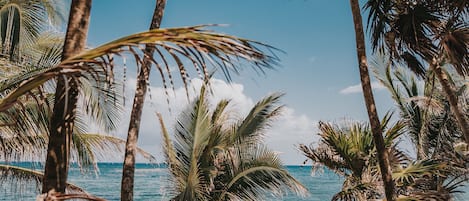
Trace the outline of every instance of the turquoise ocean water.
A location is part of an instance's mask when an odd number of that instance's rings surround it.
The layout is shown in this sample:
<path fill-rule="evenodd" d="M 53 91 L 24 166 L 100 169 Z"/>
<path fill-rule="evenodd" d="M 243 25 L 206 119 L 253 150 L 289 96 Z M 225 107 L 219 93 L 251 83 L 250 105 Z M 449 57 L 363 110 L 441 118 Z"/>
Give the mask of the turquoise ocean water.
<path fill-rule="evenodd" d="M 94 173 L 81 174 L 79 168 L 73 167 L 70 172 L 69 181 L 83 188 L 91 194 L 110 200 L 119 200 L 120 190 L 120 184 L 122 164 L 118 163 L 101 163 L 99 166 L 99 173 L 97 177 Z M 325 170 L 322 174 L 311 175 L 310 167 L 306 166 L 286 166 L 287 170 L 297 179 L 307 187 L 311 194 L 309 197 L 301 198 L 291 194 L 278 198 L 269 198 L 269 200 L 298 201 L 306 200 L 317 201 L 330 200 L 333 194 L 339 191 L 343 180 L 332 172 Z M 166 168 L 148 164 L 137 164 L 135 176 L 135 200 L 145 200 L 149 201 L 158 200 L 169 200 L 169 195 L 165 194 L 163 186 L 168 176 Z M 35 200 L 36 193 L 33 184 L 13 183 L 4 180 L 0 187 L 0 200 Z M 457 200 L 469 200 L 469 194 L 459 195 Z M 15 193 L 12 192 L 12 188 L 16 188 Z M 21 164 L 20 165 L 25 166 L 28 164 Z M 20 196 L 17 192 L 22 192 Z"/>

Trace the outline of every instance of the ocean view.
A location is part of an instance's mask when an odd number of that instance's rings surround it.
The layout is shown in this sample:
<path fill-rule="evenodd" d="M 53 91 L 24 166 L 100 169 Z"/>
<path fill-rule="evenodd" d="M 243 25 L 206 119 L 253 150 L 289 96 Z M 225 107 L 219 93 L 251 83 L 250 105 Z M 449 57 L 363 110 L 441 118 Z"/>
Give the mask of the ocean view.
<path fill-rule="evenodd" d="M 122 167 L 122 163 L 99 163 L 99 175 L 95 176 L 92 172 L 81 175 L 79 168 L 75 167 L 71 168 L 69 181 L 85 189 L 87 192 L 108 200 L 119 200 L 120 192 L 120 186 Z M 326 200 L 330 200 L 333 194 L 340 189 L 342 183 L 342 179 L 333 173 L 327 170 L 322 174 L 312 177 L 310 173 L 310 167 L 306 166 L 287 166 L 287 170 L 297 179 L 305 185 L 312 195 L 303 199 L 291 194 L 284 196 L 282 200 L 286 201 L 305 200 L 312 200 L 317 201 Z M 170 197 L 165 193 L 164 186 L 168 173 L 166 168 L 151 164 L 137 164 L 135 176 L 135 200 L 169 200 Z M 1 183 L 0 200 L 35 200 L 36 194 L 33 184 L 21 184 L 17 185 L 6 182 Z M 10 188 L 18 188 L 22 188 L 17 192 L 22 192 L 22 194 L 12 192 Z M 27 163 L 16 163 L 24 167 L 30 164 Z M 278 198 L 271 198 L 271 200 L 278 200 Z"/>
<path fill-rule="evenodd" d="M 259 0 L 221 1 L 217 0 L 191 1 L 145 0 L 138 1 L 45 0 L 0 0 L 0 201 L 55 201 L 70 200 L 119 201 L 265 201 L 469 201 L 469 0 L 389 0 L 311 1 Z"/>
<path fill-rule="evenodd" d="M 83 188 L 89 193 L 111 201 L 119 200 L 120 192 L 120 186 L 122 167 L 122 163 L 99 163 L 99 175 L 96 176 L 92 173 L 81 174 L 79 168 L 75 167 L 71 168 L 69 181 Z M 287 195 L 282 198 L 269 198 L 266 200 L 301 201 L 317 201 L 330 200 L 334 194 L 340 190 L 343 179 L 327 169 L 322 173 L 311 176 L 311 166 L 286 166 L 288 171 L 297 179 L 308 188 L 311 193 L 309 197 L 301 198 L 291 194 Z M 164 186 L 168 175 L 167 168 L 152 164 L 137 164 L 135 176 L 135 200 L 141 201 L 165 200 L 169 200 L 169 195 L 165 193 Z M 0 184 L 0 200 L 35 200 L 36 194 L 33 184 L 12 184 L 7 181 Z M 469 194 L 465 193 L 458 196 L 457 200 L 469 200 Z M 16 193 L 12 192 L 10 188 L 22 188 Z M 29 163 L 15 163 L 18 165 L 25 166 L 30 165 Z"/>

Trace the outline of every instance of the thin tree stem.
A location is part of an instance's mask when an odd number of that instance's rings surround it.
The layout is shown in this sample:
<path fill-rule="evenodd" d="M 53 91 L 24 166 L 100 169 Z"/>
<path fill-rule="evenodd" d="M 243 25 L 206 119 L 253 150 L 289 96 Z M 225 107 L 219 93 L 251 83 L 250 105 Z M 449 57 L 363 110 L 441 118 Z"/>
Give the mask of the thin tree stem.
<path fill-rule="evenodd" d="M 447 75 L 439 64 L 436 59 L 432 59 L 434 60 L 430 63 L 430 67 L 434 70 L 437 77 L 442 87 L 445 94 L 450 105 L 450 108 L 458 123 L 463 134 L 466 144 L 469 144 L 469 124 L 465 116 L 462 112 L 462 110 L 459 106 L 458 99 L 456 95 L 455 96 L 456 92 L 448 79 Z"/>
<path fill-rule="evenodd" d="M 137 79 L 137 84 L 132 107 L 126 144 L 121 185 L 121 201 L 132 201 L 133 199 L 135 164 L 135 158 L 137 147 L 138 138 L 141 119 L 150 74 L 152 63 L 151 59 L 155 50 L 152 46 L 145 46 L 143 61 Z M 166 0 L 157 0 L 150 27 L 150 30 L 159 28 L 160 26 L 164 11 Z"/>
<path fill-rule="evenodd" d="M 362 20 L 358 0 L 350 0 L 351 7 L 353 16 L 354 25 L 356 36 L 357 55 L 359 64 L 359 68 L 361 81 L 365 103 L 367 110 L 373 135 L 373 139 L 377 152 L 378 156 L 378 160 L 383 182 L 385 191 L 386 199 L 389 201 L 395 200 L 394 193 L 394 183 L 392 179 L 392 174 L 389 160 L 388 151 L 385 146 L 381 128 L 372 91 L 371 86 L 367 63 L 367 59 L 366 55 L 364 35 Z"/>

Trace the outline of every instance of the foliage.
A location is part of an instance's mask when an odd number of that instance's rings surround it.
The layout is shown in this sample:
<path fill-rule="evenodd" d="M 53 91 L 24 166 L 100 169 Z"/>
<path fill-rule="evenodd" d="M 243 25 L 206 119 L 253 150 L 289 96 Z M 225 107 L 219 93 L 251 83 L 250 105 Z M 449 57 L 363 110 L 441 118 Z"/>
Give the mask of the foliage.
<path fill-rule="evenodd" d="M 396 0 L 368 0 L 364 8 L 368 10 L 368 29 L 371 35 L 373 50 L 387 53 L 391 59 L 390 61 L 404 64 L 419 76 L 425 76 L 425 69 L 422 61 L 430 63 L 433 58 L 441 59 L 444 58 L 446 62 L 452 64 L 460 75 L 467 75 L 469 63 L 468 55 L 469 39 L 469 29 L 467 21 L 468 5 L 467 1 L 463 0 L 448 1 L 434 0 L 423 1 L 409 0 L 400 1 Z"/>
<path fill-rule="evenodd" d="M 356 122 L 348 122 L 340 126 L 320 121 L 319 126 L 321 141 L 317 147 L 300 144 L 300 149 L 307 158 L 313 161 L 313 171 L 324 166 L 340 175 L 344 176 L 345 180 L 341 191 L 334 195 L 333 200 L 354 200 L 375 199 L 383 196 L 379 177 L 378 166 L 378 162 L 376 159 L 376 149 L 374 145 L 371 130 L 368 125 Z M 391 114 L 387 114 L 383 119 L 381 125 L 384 132 L 385 148 L 391 150 L 391 164 L 395 165 L 399 162 L 406 160 L 406 157 L 398 157 L 405 155 L 395 148 L 396 144 L 395 141 L 403 132 L 404 125 L 400 122 L 395 123 L 394 125 L 388 126 L 389 122 L 391 118 Z"/>
<path fill-rule="evenodd" d="M 458 193 L 457 189 L 466 183 L 468 174 L 467 167 L 469 159 L 467 154 L 458 149 L 467 145 L 462 141 L 463 137 L 462 132 L 458 129 L 456 120 L 449 108 L 448 100 L 442 94 L 442 90 L 438 84 L 434 82 L 434 75 L 430 73 L 425 81 L 420 81 L 413 75 L 407 72 L 404 68 L 397 66 L 392 68 L 391 64 L 382 57 L 378 57 L 371 63 L 375 68 L 375 74 L 378 79 L 390 92 L 393 99 L 398 107 L 400 118 L 405 124 L 406 130 L 405 134 L 411 141 L 417 153 L 417 160 L 411 162 L 405 166 L 397 166 L 393 176 L 396 182 L 400 187 L 404 187 L 404 191 L 407 197 L 418 200 L 433 199 L 446 200 L 452 197 L 454 193 Z M 456 86 L 460 86 L 459 95 L 459 101 L 466 106 L 463 110 L 468 110 L 467 106 L 468 94 L 464 85 L 455 74 L 453 81 Z M 412 174 L 416 172 L 420 175 L 417 178 Z"/>
<path fill-rule="evenodd" d="M 265 98 L 257 103 L 251 110 L 249 114 L 240 120 L 233 120 L 226 109 L 231 101 L 223 100 L 217 103 L 214 110 L 210 109 L 207 100 L 205 88 L 202 88 L 200 96 L 181 115 L 178 119 L 172 140 L 160 117 L 162 127 L 166 160 L 168 164 L 171 175 L 171 183 L 169 187 L 174 196 L 173 200 L 257 200 L 264 197 L 267 193 L 275 195 L 282 195 L 287 189 L 299 195 L 305 195 L 307 190 L 284 169 L 280 160 L 276 154 L 267 148 L 261 143 L 262 137 L 273 119 L 280 114 L 281 106 L 275 106 L 281 96 L 280 94 L 274 94 Z"/>
<path fill-rule="evenodd" d="M 2 57 L 6 57 L 13 61 L 20 62 L 29 60 L 28 55 L 23 53 L 28 51 L 30 45 L 34 44 L 42 32 L 43 32 L 52 26 L 60 26 L 64 20 L 65 11 L 63 8 L 63 2 L 55 0 L 33 0 L 27 1 L 3 0 L 0 3 L 0 31 L 1 35 Z"/>

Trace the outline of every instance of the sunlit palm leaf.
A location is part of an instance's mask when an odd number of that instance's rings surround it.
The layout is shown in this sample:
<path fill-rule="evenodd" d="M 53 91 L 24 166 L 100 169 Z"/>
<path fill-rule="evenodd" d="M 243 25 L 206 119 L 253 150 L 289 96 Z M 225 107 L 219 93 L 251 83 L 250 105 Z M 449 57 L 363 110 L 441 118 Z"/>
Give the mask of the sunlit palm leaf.
<path fill-rule="evenodd" d="M 173 200 L 190 200 L 205 199 L 216 200 L 239 199 L 256 200 L 265 196 L 266 192 L 274 193 L 280 195 L 288 191 L 301 195 L 306 194 L 306 189 L 285 170 L 276 154 L 260 145 L 262 133 L 270 120 L 278 114 L 278 109 L 275 105 L 280 95 L 276 94 L 263 99 L 256 104 L 247 117 L 239 122 L 249 122 L 250 127 L 255 128 L 249 137 L 242 137 L 233 139 L 233 135 L 241 136 L 238 132 L 244 129 L 232 129 L 242 124 L 232 120 L 226 110 L 229 101 L 223 100 L 216 105 L 214 111 L 210 110 L 206 100 L 205 90 L 203 86 L 200 95 L 180 117 L 176 126 L 175 139 L 173 144 L 163 124 L 162 126 L 166 160 L 169 164 L 172 180 L 171 192 L 175 193 Z"/>
<path fill-rule="evenodd" d="M 0 18 L 2 43 L 2 53 L 8 55 L 12 59 L 17 61 L 23 59 L 23 55 L 20 51 L 27 49 L 46 28 L 51 25 L 56 26 L 61 24 L 64 20 L 64 5 L 62 1 L 50 0 L 42 0 L 20 1 L 6 0 L 0 2 Z"/>
<path fill-rule="evenodd" d="M 282 108 L 282 106 L 276 106 L 276 105 L 283 94 L 274 94 L 265 98 L 260 101 L 251 109 L 249 113 L 238 125 L 232 137 L 234 141 L 244 141 L 248 142 L 251 141 L 255 142 L 262 136 L 263 130 L 270 126 L 270 120 L 279 115 Z"/>
<path fill-rule="evenodd" d="M 239 157 L 234 165 L 239 167 L 233 172 L 232 178 L 228 180 L 228 181 L 218 200 L 225 200 L 229 197 L 229 200 L 258 200 L 264 197 L 267 193 L 281 196 L 289 191 L 290 191 L 303 196 L 307 195 L 307 190 L 302 184 L 291 176 L 284 168 L 277 154 L 261 146 L 242 145 L 237 147 L 240 154 L 236 156 Z"/>
<path fill-rule="evenodd" d="M 89 167 L 94 167 L 94 170 L 97 171 L 97 162 L 103 160 L 109 160 L 110 158 L 109 152 L 110 153 L 122 152 L 124 146 L 126 141 L 123 139 L 114 136 L 99 134 L 91 134 L 74 134 L 72 137 L 72 152 L 71 150 L 72 159 L 78 163 L 82 168 L 84 170 Z M 140 148 L 137 148 L 137 152 L 146 159 L 152 162 L 156 161 L 152 155 L 145 151 Z"/>
<path fill-rule="evenodd" d="M 417 161 L 410 164 L 406 167 L 402 169 L 396 170 L 393 173 L 393 178 L 399 186 L 400 185 L 407 185 L 413 183 L 415 179 L 420 178 L 427 176 L 437 175 L 439 170 L 441 170 L 444 165 L 433 160 L 420 160 L 422 161 Z"/>
<path fill-rule="evenodd" d="M 126 52 L 136 57 L 137 64 L 141 63 L 141 45 L 154 45 L 158 53 L 152 60 L 152 61 L 161 73 L 163 82 L 166 83 L 166 78 L 165 74 L 171 74 L 168 70 L 171 63 L 168 61 L 171 57 L 178 67 L 183 82 L 187 84 L 188 72 L 184 65 L 179 62 L 183 58 L 189 59 L 193 67 L 200 70 L 202 77 L 207 78 L 210 64 L 216 68 L 223 68 L 228 72 L 232 69 L 234 69 L 236 64 L 247 61 L 254 65 L 255 68 L 272 68 L 276 63 L 277 58 L 264 53 L 258 48 L 263 48 L 272 49 L 272 47 L 257 42 L 204 30 L 204 26 L 153 30 L 128 36 L 87 51 L 72 57 L 62 62 L 59 66 L 51 68 L 21 84 L 21 86 L 0 101 L 0 111 L 7 109 L 17 102 L 19 97 L 26 94 L 49 80 L 59 76 L 84 76 L 90 79 L 101 80 L 103 74 L 109 84 L 113 84 L 113 57 L 108 55 L 120 55 Z"/>
<path fill-rule="evenodd" d="M 26 168 L 15 166 L 10 165 L 0 164 L 0 171 L 2 176 L 0 178 L 0 182 L 3 182 L 2 183 L 6 180 L 16 180 L 20 183 L 24 185 L 25 184 L 21 182 L 35 182 L 37 187 L 37 191 L 39 192 L 39 183 L 42 181 L 43 173 L 41 172 Z M 83 189 L 73 184 L 69 183 L 67 185 L 67 191 L 72 192 L 77 192 L 86 193 Z"/>

